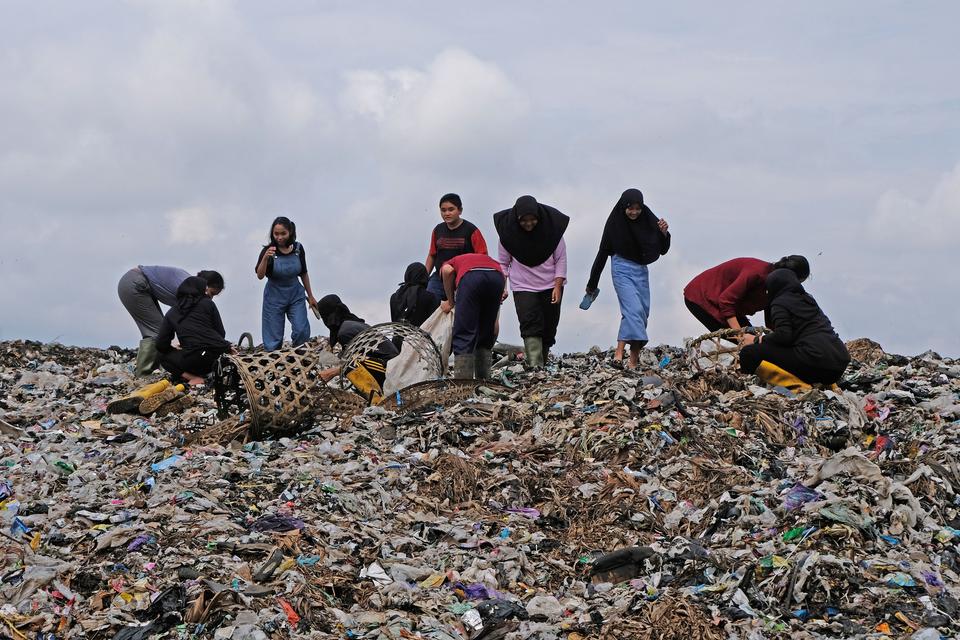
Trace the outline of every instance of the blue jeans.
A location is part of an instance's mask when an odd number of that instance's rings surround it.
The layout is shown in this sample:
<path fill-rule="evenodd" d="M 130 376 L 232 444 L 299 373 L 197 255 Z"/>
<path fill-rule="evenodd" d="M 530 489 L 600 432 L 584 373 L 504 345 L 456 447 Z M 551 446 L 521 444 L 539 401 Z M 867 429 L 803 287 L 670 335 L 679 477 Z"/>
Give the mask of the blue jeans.
<path fill-rule="evenodd" d="M 446 300 L 446 296 L 441 277 L 440 278 L 439 269 L 437 269 L 429 278 L 426 289 L 430 293 L 436 295 L 440 301 Z"/>

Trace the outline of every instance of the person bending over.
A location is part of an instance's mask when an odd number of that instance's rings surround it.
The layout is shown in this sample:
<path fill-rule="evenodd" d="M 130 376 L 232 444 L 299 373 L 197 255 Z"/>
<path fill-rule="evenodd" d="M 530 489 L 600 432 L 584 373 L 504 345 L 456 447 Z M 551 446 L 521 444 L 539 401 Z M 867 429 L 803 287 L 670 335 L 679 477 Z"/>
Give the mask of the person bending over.
<path fill-rule="evenodd" d="M 690 281 L 683 291 L 685 303 L 689 311 L 711 332 L 727 328 L 738 329 L 751 326 L 747 317 L 767 307 L 766 278 L 773 270 L 784 268 L 792 270 L 801 283 L 810 276 L 810 268 L 807 259 L 799 255 L 790 255 L 772 263 L 754 258 L 745 257 L 732 259 L 703 272 Z"/>
<path fill-rule="evenodd" d="M 464 379 L 489 377 L 492 361 L 492 350 L 495 341 L 497 319 L 505 285 L 505 280 L 498 262 L 486 255 L 473 253 L 458 256 L 448 261 L 442 268 L 442 277 L 447 298 L 440 305 L 444 313 L 451 313 L 456 305 L 453 327 L 452 348 L 454 355 L 454 377 Z"/>
<path fill-rule="evenodd" d="M 189 272 L 176 267 L 149 265 L 140 265 L 129 270 L 118 283 L 118 295 L 123 305 L 135 322 L 141 334 L 141 339 L 138 347 L 134 372 L 137 377 L 146 376 L 153 372 L 158 364 L 158 354 L 155 341 L 164 316 L 159 305 L 161 303 L 169 307 L 176 306 L 176 292 L 181 283 L 190 276 Z M 206 281 L 208 295 L 213 298 L 224 290 L 224 279 L 217 271 L 204 270 L 195 274 Z"/>
<path fill-rule="evenodd" d="M 388 361 L 399 355 L 403 340 L 396 336 L 393 340 L 384 340 L 373 350 L 346 363 L 342 367 L 335 367 L 324 370 L 320 375 L 324 381 L 328 381 L 341 373 L 371 404 L 378 404 L 382 398 Z M 321 298 L 317 305 L 321 319 L 330 331 L 329 346 L 332 351 L 337 344 L 344 350 L 361 333 L 371 327 L 363 319 L 353 314 L 337 295 L 331 294 Z"/>

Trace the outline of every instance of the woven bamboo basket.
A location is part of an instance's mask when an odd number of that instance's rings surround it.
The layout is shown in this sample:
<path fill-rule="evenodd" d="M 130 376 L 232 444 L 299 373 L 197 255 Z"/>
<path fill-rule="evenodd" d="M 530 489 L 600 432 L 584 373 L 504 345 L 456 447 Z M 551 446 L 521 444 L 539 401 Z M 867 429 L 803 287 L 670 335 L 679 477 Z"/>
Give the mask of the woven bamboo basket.
<path fill-rule="evenodd" d="M 437 379 L 442 376 L 443 365 L 441 353 L 429 333 L 418 327 L 407 323 L 390 323 L 377 324 L 358 334 L 341 352 L 340 359 L 346 365 L 375 353 L 384 342 L 402 342 L 400 355 L 387 363 L 387 379 L 384 385 L 384 394 L 388 395 L 413 383 Z M 341 386 L 346 385 L 345 381 L 341 380 Z"/>
<path fill-rule="evenodd" d="M 403 352 L 413 349 L 414 364 L 423 370 L 424 374 L 433 379 L 440 378 L 443 363 L 440 352 L 429 333 L 418 327 L 405 322 L 385 322 L 373 326 L 359 333 L 346 347 L 340 355 L 340 360 L 347 364 L 358 358 L 364 358 L 374 352 L 385 341 L 389 342 L 397 338 L 403 339 Z"/>
<path fill-rule="evenodd" d="M 739 354 L 740 350 L 739 339 L 744 333 L 758 334 L 763 332 L 762 328 L 747 327 L 742 329 L 723 329 L 702 335 L 688 341 L 685 346 L 687 351 L 687 359 L 693 371 L 703 373 L 735 370 L 739 368 Z"/>
<path fill-rule="evenodd" d="M 318 355 L 323 346 L 322 342 L 274 351 L 263 351 L 221 356 L 214 373 L 214 385 L 215 397 L 221 417 L 249 410 L 250 435 L 257 440 L 268 433 L 278 435 L 294 433 L 312 418 L 320 414 L 343 417 L 361 412 L 365 404 L 359 396 L 343 390 L 328 387 L 319 376 L 323 368 Z"/>

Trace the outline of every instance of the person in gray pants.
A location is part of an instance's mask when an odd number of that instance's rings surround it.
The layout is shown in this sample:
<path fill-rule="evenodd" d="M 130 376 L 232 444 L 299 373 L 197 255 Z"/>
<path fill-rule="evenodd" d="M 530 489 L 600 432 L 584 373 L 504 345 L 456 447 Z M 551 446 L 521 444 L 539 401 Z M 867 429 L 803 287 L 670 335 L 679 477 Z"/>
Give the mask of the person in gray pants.
<path fill-rule="evenodd" d="M 141 335 L 135 367 L 135 376 L 147 376 L 158 367 L 158 357 L 155 340 L 164 317 L 159 306 L 159 302 L 171 307 L 176 304 L 176 292 L 181 283 L 191 275 L 186 271 L 175 267 L 142 265 L 131 269 L 118 282 L 118 295 L 121 302 L 136 323 Z M 196 275 L 206 281 L 206 294 L 211 298 L 219 294 L 224 288 L 224 279 L 218 272 L 211 270 L 203 270 Z"/>

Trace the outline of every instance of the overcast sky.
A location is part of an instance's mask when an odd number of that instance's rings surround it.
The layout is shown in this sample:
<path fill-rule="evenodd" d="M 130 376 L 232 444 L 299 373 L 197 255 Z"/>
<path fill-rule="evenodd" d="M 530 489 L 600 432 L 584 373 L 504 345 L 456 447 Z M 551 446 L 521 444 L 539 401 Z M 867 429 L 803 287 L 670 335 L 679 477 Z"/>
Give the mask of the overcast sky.
<path fill-rule="evenodd" d="M 389 320 L 387 301 L 410 261 L 424 260 L 440 194 L 453 190 L 463 197 L 465 215 L 496 245 L 491 215 L 528 193 L 572 216 L 567 238 L 571 269 L 559 334 L 559 348 L 570 350 L 614 343 L 620 317 L 607 266 L 596 305 L 586 313 L 577 308 L 607 215 L 624 188 L 640 188 L 653 211 L 670 222 L 674 240 L 670 253 L 652 266 L 651 341 L 675 344 L 702 331 L 681 302 L 684 284 L 699 271 L 736 256 L 808 255 L 814 272 L 808 286 L 844 339 L 870 336 L 892 351 L 914 355 L 929 348 L 960 357 L 960 288 L 957 271 L 960 230 L 960 4 L 953 2 L 603 2 L 236 2 L 216 1 L 44 2 L 0 3 L 0 340 L 27 338 L 83 345 L 136 345 L 140 335 L 116 296 L 116 283 L 137 263 L 220 269 L 228 288 L 217 300 L 231 340 L 249 330 L 259 339 L 262 286 L 252 269 L 273 217 L 286 214 L 297 222 L 317 297 L 334 291 L 370 323 Z M 519 340 L 512 300 L 504 307 L 502 339 Z M 327 333 L 311 315 L 313 335 Z"/>

